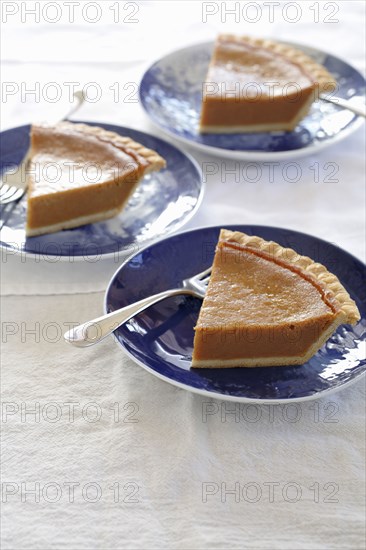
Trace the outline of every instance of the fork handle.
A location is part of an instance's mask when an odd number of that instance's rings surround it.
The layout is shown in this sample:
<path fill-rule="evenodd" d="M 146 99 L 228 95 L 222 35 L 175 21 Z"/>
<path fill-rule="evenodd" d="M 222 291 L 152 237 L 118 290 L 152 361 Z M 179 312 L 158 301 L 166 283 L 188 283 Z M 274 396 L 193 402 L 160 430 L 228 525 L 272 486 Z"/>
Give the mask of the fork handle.
<path fill-rule="evenodd" d="M 352 102 L 352 98 L 348 99 L 337 97 L 322 95 L 320 95 L 320 99 L 327 102 L 334 104 L 338 106 L 349 110 L 355 114 L 362 117 L 366 118 L 366 111 L 365 106 L 360 104 L 356 104 Z"/>
<path fill-rule="evenodd" d="M 98 343 L 124 323 L 148 307 L 168 297 L 181 294 L 192 294 L 189 290 L 182 288 L 164 291 L 151 296 L 102 316 L 73 328 L 64 334 L 64 339 L 75 346 L 80 347 L 87 347 Z"/>

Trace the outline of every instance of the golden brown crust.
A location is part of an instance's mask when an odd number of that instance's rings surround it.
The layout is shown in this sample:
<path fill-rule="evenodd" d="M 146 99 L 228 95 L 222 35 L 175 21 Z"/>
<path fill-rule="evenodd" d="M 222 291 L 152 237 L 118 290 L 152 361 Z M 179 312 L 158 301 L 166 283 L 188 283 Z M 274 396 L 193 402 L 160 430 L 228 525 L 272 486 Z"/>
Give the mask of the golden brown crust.
<path fill-rule="evenodd" d="M 318 87 L 320 93 L 333 91 L 336 86 L 336 81 L 326 68 L 315 61 L 310 57 L 301 51 L 292 46 L 267 39 L 250 37 L 251 36 L 237 36 L 229 34 L 220 34 L 217 41 L 228 41 L 247 44 L 253 47 L 261 47 L 272 51 L 284 57 L 302 68 L 311 78 Z"/>
<path fill-rule="evenodd" d="M 88 216 L 83 216 L 62 222 L 35 228 L 30 227 L 26 226 L 26 236 L 29 237 L 38 236 L 42 235 L 56 232 L 67 229 L 71 229 L 83 225 L 100 222 L 115 216 L 120 212 L 120 208 L 115 208 L 115 209 L 98 213 L 95 213 Z"/>
<path fill-rule="evenodd" d="M 148 165 L 144 173 L 146 173 L 166 167 L 166 161 L 156 152 L 135 141 L 131 138 L 126 136 L 121 136 L 114 132 L 109 131 L 97 126 L 92 126 L 81 123 L 74 123 L 66 121 L 62 121 L 53 126 L 43 125 L 34 125 L 36 126 L 63 131 L 91 135 L 103 141 L 106 141 L 117 147 L 121 147 L 127 152 L 130 150 L 142 157 L 147 161 Z"/>
<path fill-rule="evenodd" d="M 343 323 L 355 324 L 360 318 L 360 314 L 356 305 L 337 277 L 328 271 L 325 266 L 319 263 L 315 262 L 310 258 L 299 254 L 291 248 L 285 248 L 278 244 L 272 241 L 267 241 L 257 236 L 250 236 L 243 233 L 222 229 L 219 238 L 219 242 L 226 242 L 244 246 L 259 251 L 263 252 L 272 257 L 276 258 L 293 266 L 316 279 L 322 286 L 326 288 L 328 297 L 336 302 L 338 306 L 340 315 Z"/>

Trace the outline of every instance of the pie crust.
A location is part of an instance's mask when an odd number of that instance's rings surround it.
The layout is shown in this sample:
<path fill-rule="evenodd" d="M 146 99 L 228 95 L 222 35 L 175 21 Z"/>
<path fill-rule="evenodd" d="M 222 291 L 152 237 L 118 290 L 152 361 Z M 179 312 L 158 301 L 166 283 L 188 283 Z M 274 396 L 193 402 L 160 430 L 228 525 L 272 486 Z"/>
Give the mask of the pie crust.
<path fill-rule="evenodd" d="M 355 324 L 360 318 L 358 308 L 336 276 L 327 270 L 325 266 L 278 244 L 261 238 L 223 229 L 220 233 L 210 280 L 195 329 L 194 348 L 192 362 L 192 367 L 247 367 L 293 365 L 303 364 L 313 356 L 341 324 Z"/>

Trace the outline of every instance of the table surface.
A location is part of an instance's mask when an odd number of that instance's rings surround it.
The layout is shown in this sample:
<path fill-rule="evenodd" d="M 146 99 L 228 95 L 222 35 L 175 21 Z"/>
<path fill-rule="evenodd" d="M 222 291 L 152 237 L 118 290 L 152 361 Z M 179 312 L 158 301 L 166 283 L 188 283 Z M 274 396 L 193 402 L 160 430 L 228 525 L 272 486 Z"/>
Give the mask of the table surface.
<path fill-rule="evenodd" d="M 103 259 L 96 264 L 39 262 L 9 255 L 2 259 L 2 345 L 4 353 L 2 364 L 2 548 L 7 549 L 225 548 L 282 549 L 363 549 L 366 523 L 364 511 L 365 379 L 326 398 L 290 405 L 239 405 L 194 395 L 159 380 L 124 356 L 111 337 L 93 349 L 77 350 L 64 344 L 62 334 L 71 323 L 87 320 L 101 314 L 104 292 L 116 265 Z M 115 103 L 115 87 L 137 86 L 147 66 L 173 49 L 214 39 L 218 32 L 260 35 L 308 44 L 333 53 L 364 72 L 365 3 L 361 2 L 156 2 L 80 2 L 39 3 L 39 14 L 29 12 L 35 2 L 2 2 L 2 77 L 8 92 L 2 103 L 2 130 L 67 111 L 69 82 L 83 87 L 97 84 L 101 98 L 86 103 L 76 118 L 129 126 L 164 137 L 148 120 L 139 103 L 128 103 L 123 92 Z M 364 126 L 346 140 L 316 154 L 296 160 L 301 176 L 295 183 L 286 179 L 286 161 L 277 164 L 273 183 L 261 164 L 262 178 L 257 182 L 235 181 L 247 164 L 227 161 L 187 149 L 201 163 L 216 162 L 221 170 L 207 177 L 205 196 L 200 209 L 184 229 L 208 225 L 249 224 L 280 226 L 312 234 L 335 243 L 365 261 L 365 145 Z M 45 92 L 50 81 L 57 84 L 62 93 L 58 101 L 51 103 Z M 335 182 L 326 177 L 329 163 L 336 167 Z M 319 167 L 319 182 L 314 176 L 314 163 Z"/>

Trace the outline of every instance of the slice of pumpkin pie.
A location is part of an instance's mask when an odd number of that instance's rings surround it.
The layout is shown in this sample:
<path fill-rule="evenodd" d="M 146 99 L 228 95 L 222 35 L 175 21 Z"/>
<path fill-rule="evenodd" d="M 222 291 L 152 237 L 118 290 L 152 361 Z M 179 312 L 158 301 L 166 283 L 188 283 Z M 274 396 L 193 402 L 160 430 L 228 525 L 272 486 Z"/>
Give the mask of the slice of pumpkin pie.
<path fill-rule="evenodd" d="M 303 364 L 313 356 L 340 325 L 344 323 L 355 324 L 360 318 L 358 308 L 336 276 L 328 271 L 324 266 L 288 248 L 284 248 L 275 242 L 268 242 L 261 238 L 223 229 L 220 234 L 206 296 L 203 301 L 195 331 L 192 367 L 247 367 L 293 365 Z"/>
<path fill-rule="evenodd" d="M 41 235 L 100 221 L 115 216 L 122 210 L 141 179 L 148 173 L 165 167 L 165 160 L 156 152 L 147 148 L 128 137 L 124 137 L 99 127 L 73 123 L 64 121 L 52 126 L 44 125 L 33 125 L 31 129 L 31 158 L 28 170 L 28 187 L 26 236 Z"/>
<path fill-rule="evenodd" d="M 322 66 L 301 51 L 292 46 L 265 39 L 227 35 L 219 35 L 214 50 L 202 92 L 202 106 L 200 124 L 200 133 L 230 133 L 288 131 L 293 130 L 301 119 L 306 116 L 312 104 L 317 98 L 319 93 L 335 91 L 336 82 L 332 75 Z"/>

